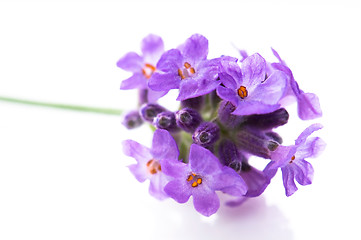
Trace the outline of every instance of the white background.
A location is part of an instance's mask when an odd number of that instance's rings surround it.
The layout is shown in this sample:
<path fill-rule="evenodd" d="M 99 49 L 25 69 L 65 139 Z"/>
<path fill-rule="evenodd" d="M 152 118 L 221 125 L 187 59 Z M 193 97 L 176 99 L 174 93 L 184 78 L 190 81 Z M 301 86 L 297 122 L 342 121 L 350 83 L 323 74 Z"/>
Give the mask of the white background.
<path fill-rule="evenodd" d="M 167 49 L 175 47 L 194 33 L 201 33 L 209 39 L 210 58 L 225 54 L 237 55 L 233 45 L 253 53 L 257 51 L 272 62 L 270 47 L 275 48 L 289 65 L 303 90 L 319 94 L 324 115 L 322 119 L 304 122 L 297 119 L 294 105 L 288 109 L 291 115 L 289 124 L 279 129 L 286 142 L 291 143 L 306 126 L 319 121 L 326 127 L 318 133 L 328 144 L 324 154 L 311 161 L 315 169 L 314 184 L 301 188 L 290 198 L 285 197 L 280 171 L 262 197 L 247 202 L 239 208 L 229 208 L 222 206 L 217 214 L 209 218 L 202 217 L 193 209 L 192 202 L 181 206 L 170 199 L 160 203 L 147 194 L 148 183 L 139 184 L 125 167 L 134 162 L 121 153 L 121 141 L 130 138 L 149 146 L 152 134 L 146 127 L 128 132 L 120 123 L 120 117 L 25 106 L 0 102 L 0 239 L 238 239 L 360 239 L 360 169 L 361 165 L 359 112 L 360 104 L 360 35 L 361 9 L 355 2 L 337 1 L 292 3 L 288 1 L 225 1 L 129 2 L 91 1 L 35 2 L 1 1 L 0 6 L 0 95 L 42 101 L 124 109 L 136 108 L 135 91 L 119 91 L 120 81 L 130 75 L 115 66 L 116 61 L 128 51 L 139 51 L 141 39 L 149 33 L 162 35 Z"/>

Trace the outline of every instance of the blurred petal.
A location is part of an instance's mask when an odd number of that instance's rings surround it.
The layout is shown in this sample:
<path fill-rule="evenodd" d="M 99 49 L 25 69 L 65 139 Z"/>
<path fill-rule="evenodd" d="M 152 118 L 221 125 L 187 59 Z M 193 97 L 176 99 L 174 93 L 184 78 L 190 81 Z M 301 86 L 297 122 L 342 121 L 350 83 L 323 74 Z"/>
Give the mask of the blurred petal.
<path fill-rule="evenodd" d="M 141 70 L 143 66 L 143 58 L 136 53 L 134 52 L 130 52 L 128 53 L 120 59 L 118 60 L 117 65 L 118 67 L 123 69 L 124 70 L 129 71 L 134 73 L 137 72 L 141 72 Z"/>
<path fill-rule="evenodd" d="M 277 105 L 270 105 L 262 103 L 258 101 L 240 101 L 238 104 L 237 108 L 232 113 L 232 114 L 237 115 L 243 115 L 260 114 L 264 114 L 272 112 L 277 110 L 281 106 Z"/>
<path fill-rule="evenodd" d="M 157 73 L 153 73 L 151 78 L 149 80 L 149 88 L 155 91 L 168 91 L 172 89 L 178 89 L 181 81 L 181 77 L 174 73 L 159 73 L 155 72 Z"/>
<path fill-rule="evenodd" d="M 138 89 L 146 89 L 147 87 L 147 83 L 146 79 L 142 73 L 134 73 L 131 77 L 122 81 L 121 84 L 120 88 L 121 90 Z"/>
<path fill-rule="evenodd" d="M 224 166 L 219 174 L 213 176 L 213 180 L 209 183 L 210 188 L 214 190 L 219 190 L 225 193 L 229 194 L 233 196 L 242 196 L 246 194 L 247 190 L 247 186 L 245 182 L 240 175 L 239 175 L 232 169 L 228 167 Z"/>
<path fill-rule="evenodd" d="M 167 130 L 157 129 L 154 133 L 151 151 L 151 153 L 155 159 L 160 160 L 165 160 L 163 159 L 178 161 L 179 151 L 176 143 L 174 139 Z"/>
<path fill-rule="evenodd" d="M 188 61 L 190 60 L 189 64 L 193 65 L 198 62 L 207 58 L 208 52 L 208 40 L 203 36 L 199 34 L 195 34 L 188 38 L 182 47 L 182 53 L 187 62 Z"/>
<path fill-rule="evenodd" d="M 183 57 L 178 49 L 173 49 L 169 50 L 163 54 L 157 64 L 156 68 L 164 72 L 171 72 L 175 73 L 179 70 L 178 69 L 182 67 L 183 61 Z"/>
<path fill-rule="evenodd" d="M 143 54 L 143 56 L 146 62 L 153 63 L 157 61 L 161 56 L 164 51 L 164 44 L 162 38 L 158 36 L 153 34 L 149 34 L 149 35 L 145 37 L 142 41 L 141 45 L 141 49 Z"/>
<path fill-rule="evenodd" d="M 180 82 L 180 86 L 179 88 L 180 90 L 179 95 L 177 99 L 179 101 L 185 100 L 190 98 L 194 98 L 200 96 L 205 95 L 211 92 L 217 88 L 220 83 L 220 81 L 216 81 L 215 79 L 202 76 L 197 76 L 196 78 L 192 78 L 192 77 L 185 79 Z"/>
<path fill-rule="evenodd" d="M 129 169 L 135 177 L 139 182 L 144 182 L 147 178 L 147 176 L 145 167 L 144 163 L 143 165 L 138 163 L 139 164 L 135 164 L 128 166 Z"/>
<path fill-rule="evenodd" d="M 122 142 L 123 146 L 123 151 L 125 155 L 135 158 L 139 163 L 145 163 L 151 159 L 153 158 L 150 152 L 150 149 L 132 140 L 126 140 Z"/>
<path fill-rule="evenodd" d="M 150 182 L 149 189 L 149 191 L 150 195 L 151 195 L 159 200 L 162 200 L 168 198 L 168 195 L 164 192 L 164 188 L 168 181 L 164 175 L 160 173 L 159 173 L 152 177 L 152 178 Z"/>

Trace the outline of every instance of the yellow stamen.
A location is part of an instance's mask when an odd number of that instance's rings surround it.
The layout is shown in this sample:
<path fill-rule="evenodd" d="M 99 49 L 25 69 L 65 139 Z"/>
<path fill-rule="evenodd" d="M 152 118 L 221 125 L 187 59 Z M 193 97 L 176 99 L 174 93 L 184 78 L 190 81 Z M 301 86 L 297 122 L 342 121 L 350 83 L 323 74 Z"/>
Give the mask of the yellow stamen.
<path fill-rule="evenodd" d="M 191 67 L 191 65 L 187 62 L 185 62 L 184 65 L 185 68 L 187 69 Z"/>

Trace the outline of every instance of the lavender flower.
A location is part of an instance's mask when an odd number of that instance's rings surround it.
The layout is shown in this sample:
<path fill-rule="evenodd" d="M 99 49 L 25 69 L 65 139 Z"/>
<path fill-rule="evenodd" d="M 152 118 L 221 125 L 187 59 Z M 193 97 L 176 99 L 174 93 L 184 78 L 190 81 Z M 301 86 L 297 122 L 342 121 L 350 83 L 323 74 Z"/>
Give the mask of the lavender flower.
<path fill-rule="evenodd" d="M 313 124 L 302 132 L 295 142 L 295 145 L 289 146 L 279 146 L 277 150 L 271 153 L 271 162 L 267 166 L 265 170 L 266 175 L 271 178 L 275 175 L 278 168 L 282 169 L 283 182 L 286 192 L 286 196 L 291 196 L 298 189 L 294 181 L 294 178 L 300 185 L 307 185 L 312 183 L 312 179 L 314 171 L 312 165 L 304 159 L 309 158 L 315 157 L 325 148 L 325 143 L 318 137 L 308 138 L 313 132 L 318 130 L 323 127 L 319 124 Z"/>
<path fill-rule="evenodd" d="M 232 103 L 236 108 L 232 114 L 239 115 L 262 114 L 273 112 L 281 106 L 278 103 L 282 96 L 285 86 L 285 79 L 286 77 L 284 73 L 280 71 L 276 71 L 267 78 L 265 78 L 266 61 L 257 53 L 246 58 L 242 63 L 241 69 L 237 63 L 230 61 L 222 62 L 225 72 L 219 73 L 219 77 L 224 85 L 217 88 L 217 94 L 223 99 Z"/>
<path fill-rule="evenodd" d="M 281 102 L 287 104 L 289 100 L 289 96 L 296 97 L 298 105 L 298 116 L 303 120 L 308 120 L 317 118 L 322 116 L 322 112 L 319 101 L 318 96 L 313 93 L 306 93 L 299 88 L 298 84 L 295 80 L 292 72 L 287 66 L 285 62 L 281 58 L 277 52 L 273 48 L 272 50 L 275 56 L 276 56 L 280 63 L 272 63 L 271 66 L 273 69 L 283 71 L 287 76 L 287 83 L 285 93 L 283 97 Z"/>
<path fill-rule="evenodd" d="M 168 197 L 163 188 L 168 182 L 170 178 L 163 173 L 163 163 L 166 161 L 170 163 L 174 162 L 178 162 L 179 151 L 176 143 L 172 136 L 165 130 L 158 129 L 154 133 L 152 148 L 150 149 L 132 140 L 127 140 L 123 142 L 123 151 L 125 155 L 132 157 L 137 161 L 137 163 L 129 166 L 130 170 L 139 182 L 143 182 L 148 178 L 150 181 L 149 193 L 156 198 L 161 200 Z"/>
<path fill-rule="evenodd" d="M 130 52 L 117 61 L 117 66 L 122 69 L 134 73 L 131 77 L 122 81 L 120 89 L 124 90 L 133 89 L 138 89 L 147 90 L 147 102 L 155 102 L 159 98 L 166 94 L 167 91 L 156 92 L 148 88 L 148 81 L 156 69 L 155 65 L 164 51 L 164 45 L 162 39 L 158 36 L 151 34 L 142 40 L 141 46 L 142 56 L 141 56 L 134 52 Z"/>
<path fill-rule="evenodd" d="M 215 191 L 219 190 L 235 196 L 241 196 L 245 194 L 247 190 L 247 188 L 242 178 L 233 170 L 225 166 L 222 167 L 217 158 L 208 150 L 200 146 L 192 144 L 190 148 L 189 161 L 189 165 L 181 162 L 167 161 L 162 165 L 163 172 L 174 178 L 165 186 L 164 191 L 173 199 L 180 203 L 185 203 L 192 195 L 195 209 L 200 213 L 206 216 L 209 216 L 215 213 L 218 209 L 220 205 L 219 199 Z"/>

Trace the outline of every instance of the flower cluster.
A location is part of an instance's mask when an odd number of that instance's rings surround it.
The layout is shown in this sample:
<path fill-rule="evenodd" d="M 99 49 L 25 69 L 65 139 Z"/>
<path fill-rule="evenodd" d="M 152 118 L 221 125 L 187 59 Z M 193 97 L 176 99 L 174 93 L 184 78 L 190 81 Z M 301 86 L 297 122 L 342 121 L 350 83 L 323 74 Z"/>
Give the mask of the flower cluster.
<path fill-rule="evenodd" d="M 130 170 L 140 182 L 150 179 L 149 193 L 159 199 L 171 198 L 180 203 L 186 203 L 192 195 L 195 209 L 204 216 L 210 216 L 218 210 L 220 203 L 217 192 L 221 192 L 237 197 L 228 205 L 236 205 L 248 198 L 257 197 L 263 193 L 278 170 L 282 171 L 283 181 L 287 196 L 292 195 L 297 189 L 295 180 L 301 185 L 312 184 L 313 167 L 304 159 L 314 157 L 326 146 L 319 137 L 309 137 L 312 133 L 322 128 L 321 124 L 313 124 L 302 132 L 296 140 L 294 145 L 288 146 L 282 145 L 282 138 L 274 129 L 287 123 L 290 116 L 284 106 L 297 101 L 299 119 L 306 120 L 317 118 L 322 115 L 318 98 L 315 94 L 302 91 L 293 76 L 292 72 L 276 51 L 272 50 L 278 61 L 273 63 L 267 61 L 258 53 L 249 56 L 245 51 L 240 51 L 240 59 L 230 56 L 208 59 L 208 40 L 202 35 L 194 34 L 178 47 L 164 52 L 163 40 L 158 36 L 152 34 L 144 38 L 141 44 L 142 55 L 132 52 L 128 53 L 117 62 L 117 66 L 134 74 L 129 78 L 121 82 L 121 89 L 139 89 L 139 109 L 128 113 L 124 118 L 123 124 L 130 129 L 140 126 L 145 123 L 152 125 L 155 130 L 151 149 L 132 140 L 123 141 L 124 153 L 136 160 L 136 164 L 129 166 Z M 179 110 L 174 112 L 158 104 L 157 100 L 167 94 L 172 89 L 178 89 L 179 93 L 176 100 L 180 102 Z M 264 158 L 268 163 L 262 171 L 249 164 L 250 157 Z"/>

